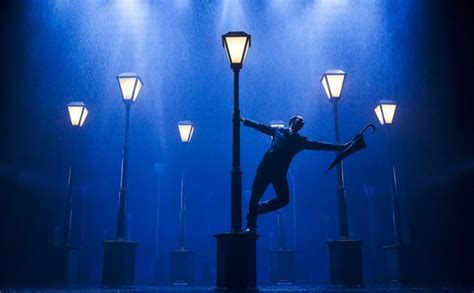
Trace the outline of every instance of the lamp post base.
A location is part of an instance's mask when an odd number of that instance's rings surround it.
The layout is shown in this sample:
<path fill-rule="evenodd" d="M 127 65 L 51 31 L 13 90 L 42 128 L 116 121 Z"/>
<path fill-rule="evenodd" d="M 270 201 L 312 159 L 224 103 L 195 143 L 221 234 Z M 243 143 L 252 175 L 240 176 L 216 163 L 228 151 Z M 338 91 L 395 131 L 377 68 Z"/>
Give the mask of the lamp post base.
<path fill-rule="evenodd" d="M 68 246 L 64 247 L 56 247 L 54 251 L 54 260 L 55 265 L 54 282 L 58 284 L 67 285 L 74 284 L 78 283 L 79 269 L 80 248 Z"/>
<path fill-rule="evenodd" d="M 407 248 L 403 246 L 399 245 L 390 245 L 383 247 L 386 253 L 387 277 L 390 282 L 401 283 L 409 282 L 408 277 L 406 261 L 407 257 Z"/>
<path fill-rule="evenodd" d="M 126 286 L 133 285 L 134 281 L 135 265 L 135 255 L 137 242 L 124 240 L 109 240 L 103 242 L 104 248 L 103 268 L 102 277 L 102 284 L 108 286 Z"/>
<path fill-rule="evenodd" d="M 170 283 L 173 285 L 188 285 L 194 283 L 194 251 L 183 249 L 178 249 L 170 252 Z"/>
<path fill-rule="evenodd" d="M 280 285 L 291 285 L 294 281 L 294 261 L 295 251 L 291 249 L 279 249 L 275 250 L 270 250 L 270 282 Z"/>
<path fill-rule="evenodd" d="M 330 271 L 330 283 L 334 285 L 339 285 L 353 287 L 359 287 L 363 286 L 362 254 L 361 249 L 361 241 L 357 240 L 329 240 L 327 242 L 329 255 Z"/>
<path fill-rule="evenodd" d="M 213 292 L 259 292 L 256 282 L 256 241 L 259 235 L 255 234 L 238 232 L 230 232 L 213 235 L 217 238 L 217 282 Z"/>

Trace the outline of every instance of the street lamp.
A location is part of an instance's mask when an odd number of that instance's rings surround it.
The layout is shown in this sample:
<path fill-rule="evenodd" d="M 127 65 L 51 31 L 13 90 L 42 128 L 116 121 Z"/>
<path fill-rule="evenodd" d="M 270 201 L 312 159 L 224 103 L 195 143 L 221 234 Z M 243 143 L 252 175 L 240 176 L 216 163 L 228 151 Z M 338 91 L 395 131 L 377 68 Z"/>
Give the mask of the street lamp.
<path fill-rule="evenodd" d="M 69 169 L 68 182 L 68 197 L 66 208 L 64 225 L 63 234 L 63 247 L 67 248 L 70 246 L 71 230 L 72 223 L 73 203 L 73 178 L 75 150 L 75 142 L 76 134 L 74 130 L 73 134 L 72 149 L 72 157 Z M 88 115 L 88 110 L 83 102 L 72 102 L 67 105 L 68 109 L 69 115 L 73 128 L 81 128 L 83 125 Z"/>
<path fill-rule="evenodd" d="M 239 73 L 245 60 L 249 48 L 251 44 L 251 36 L 244 32 L 230 32 L 222 36 L 223 45 L 225 49 L 232 69 L 234 73 L 234 96 L 233 125 L 233 148 L 232 159 L 231 182 L 231 231 L 236 232 L 242 231 L 242 177 L 240 165 L 240 128 L 239 89 Z"/>
<path fill-rule="evenodd" d="M 75 154 L 76 134 L 76 130 L 82 127 L 88 115 L 88 110 L 83 102 L 72 102 L 67 105 L 70 120 L 73 128 L 71 161 L 70 163 L 68 177 L 67 199 L 63 229 L 63 241 L 62 245 L 63 257 L 64 262 L 61 271 L 62 276 L 60 278 L 65 281 L 68 282 L 71 276 L 69 275 L 71 271 L 69 267 L 69 262 L 70 252 L 78 248 L 71 248 L 71 233 L 73 209 L 73 190 L 74 176 Z"/>
<path fill-rule="evenodd" d="M 88 110 L 83 102 L 72 102 L 68 104 L 68 110 L 72 126 L 77 126 L 82 127 L 88 115 Z"/>
<path fill-rule="evenodd" d="M 134 276 L 135 256 L 135 250 L 137 242 L 125 240 L 125 236 L 127 197 L 127 182 L 128 160 L 128 148 L 130 115 L 130 110 L 131 106 L 136 100 L 143 85 L 141 78 L 136 73 L 124 73 L 117 76 L 122 98 L 126 108 L 126 115 L 124 139 L 123 151 L 122 156 L 120 188 L 119 195 L 119 205 L 116 229 L 116 240 L 104 242 L 104 258 L 103 283 L 107 285 L 129 285 L 133 283 Z"/>
<path fill-rule="evenodd" d="M 341 70 L 328 70 L 322 75 L 321 82 L 328 98 L 333 103 L 333 112 L 335 128 L 335 133 L 336 143 L 340 143 L 340 138 L 338 106 L 346 76 L 345 72 Z M 337 193 L 339 217 L 339 233 L 340 239 L 349 239 L 346 197 L 344 182 L 343 163 L 341 160 L 341 163 L 337 165 Z"/>
<path fill-rule="evenodd" d="M 361 242 L 358 240 L 349 240 L 348 218 L 347 214 L 346 193 L 344 182 L 344 177 L 343 162 L 341 161 L 337 166 L 336 172 L 337 184 L 337 197 L 339 225 L 339 240 L 327 240 L 329 251 L 331 279 L 331 284 L 336 284 L 354 286 L 362 285 L 363 281 L 362 265 Z M 336 143 L 340 143 L 339 115 L 338 110 L 338 104 L 341 98 L 347 74 L 341 70 L 327 70 L 322 76 L 320 80 L 326 95 L 333 105 L 333 113 L 335 128 L 335 137 Z"/>
<path fill-rule="evenodd" d="M 128 105 L 130 105 L 126 103 L 134 103 L 136 100 L 141 89 L 143 85 L 141 78 L 135 73 L 123 73 L 117 76 L 119 84 L 123 101 Z"/>
<path fill-rule="evenodd" d="M 222 36 L 223 45 L 226 50 L 228 59 L 231 65 L 231 67 L 235 72 L 235 70 L 239 71 L 242 67 L 247 55 L 249 47 L 251 46 L 251 36 L 244 32 L 230 32 Z"/>
<path fill-rule="evenodd" d="M 321 82 L 328 98 L 331 100 L 339 99 L 341 96 L 343 87 L 345 80 L 347 74 L 344 71 L 340 70 L 327 70 L 323 75 L 321 79 Z"/>
<path fill-rule="evenodd" d="M 192 122 L 188 121 L 180 121 L 178 124 L 178 128 L 181 140 L 184 143 L 188 143 L 191 141 L 194 131 L 194 126 Z"/>
<path fill-rule="evenodd" d="M 233 124 L 232 166 L 231 173 L 231 232 L 225 233 L 221 233 L 214 236 L 217 238 L 217 282 L 215 291 L 229 291 L 256 290 L 256 243 L 257 235 L 249 233 L 242 233 L 242 174 L 240 164 L 240 120 L 239 97 L 239 73 L 246 58 L 251 42 L 251 36 L 244 32 L 230 32 L 222 36 L 223 47 L 225 48 L 227 57 L 234 74 L 234 97 L 233 114 L 232 118 Z"/>
<path fill-rule="evenodd" d="M 116 235 L 116 239 L 125 239 L 125 229 L 127 194 L 127 182 L 128 160 L 128 143 L 129 135 L 130 113 L 131 106 L 136 100 L 143 84 L 139 76 L 134 73 L 124 73 L 117 76 L 123 100 L 126 107 L 126 119 L 124 140 L 121 173 L 121 184 L 119 196 L 119 209 L 117 222 Z"/>
<path fill-rule="evenodd" d="M 180 204 L 179 227 L 179 245 L 177 250 L 171 251 L 170 260 L 170 275 L 172 284 L 179 285 L 187 285 L 193 282 L 194 278 L 193 263 L 193 251 L 185 249 L 186 214 L 186 201 L 184 189 L 184 185 L 185 171 L 183 166 L 181 178 L 180 193 Z M 192 122 L 188 121 L 180 121 L 178 124 L 178 129 L 181 141 L 184 146 L 188 145 L 191 141 L 194 131 L 194 126 Z"/>
<path fill-rule="evenodd" d="M 387 130 L 390 124 L 392 124 L 397 105 L 395 101 L 389 100 L 381 100 L 374 110 L 379 121 L 381 125 L 387 125 Z"/>
<path fill-rule="evenodd" d="M 397 106 L 396 102 L 389 100 L 381 100 L 374 110 L 375 113 L 381 125 L 385 126 L 386 133 L 387 147 L 391 172 L 392 217 L 393 223 L 393 229 L 395 245 L 385 246 L 389 268 L 389 275 L 392 281 L 402 281 L 403 278 L 401 260 L 403 245 L 402 241 L 401 226 L 400 214 L 398 198 L 398 194 L 396 173 L 391 150 L 391 144 L 390 129 L 393 121 Z"/>
<path fill-rule="evenodd" d="M 180 217 L 179 219 L 180 223 L 179 242 L 179 248 L 183 251 L 185 248 L 185 235 L 186 217 L 185 219 L 186 213 L 186 203 L 184 189 L 184 174 L 185 172 L 183 168 L 181 179 L 180 198 Z M 188 121 L 182 121 L 178 123 L 178 128 L 181 140 L 183 144 L 187 144 L 191 141 L 194 131 L 194 126 L 192 122 Z"/>

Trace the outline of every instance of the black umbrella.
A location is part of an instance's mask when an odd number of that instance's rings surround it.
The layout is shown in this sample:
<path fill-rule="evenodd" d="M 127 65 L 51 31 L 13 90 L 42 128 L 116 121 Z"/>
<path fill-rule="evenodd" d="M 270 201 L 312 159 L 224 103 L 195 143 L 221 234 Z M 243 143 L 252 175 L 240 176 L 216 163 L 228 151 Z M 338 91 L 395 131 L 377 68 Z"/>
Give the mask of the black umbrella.
<path fill-rule="evenodd" d="M 375 126 L 372 124 L 368 124 L 362 131 L 357 134 L 356 135 L 350 143 L 341 151 L 340 152 L 335 159 L 328 168 L 325 174 L 327 174 L 332 168 L 338 164 L 344 159 L 350 155 L 354 153 L 367 147 L 367 145 L 364 139 L 363 135 L 365 131 L 369 128 L 372 128 L 371 133 L 375 133 Z"/>

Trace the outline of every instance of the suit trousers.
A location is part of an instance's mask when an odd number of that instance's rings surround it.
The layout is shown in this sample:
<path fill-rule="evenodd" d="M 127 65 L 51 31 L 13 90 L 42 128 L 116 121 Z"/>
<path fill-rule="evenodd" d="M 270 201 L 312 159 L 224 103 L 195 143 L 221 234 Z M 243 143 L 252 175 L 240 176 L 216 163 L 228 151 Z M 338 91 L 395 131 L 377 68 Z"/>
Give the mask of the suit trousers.
<path fill-rule="evenodd" d="M 265 167 L 259 166 L 256 176 L 253 183 L 252 190 L 247 217 L 247 228 L 256 229 L 257 217 L 262 214 L 268 213 L 286 206 L 289 202 L 289 191 L 287 177 L 287 170 L 272 169 L 271 167 Z M 277 196 L 265 201 L 260 201 L 266 189 L 271 183 Z"/>

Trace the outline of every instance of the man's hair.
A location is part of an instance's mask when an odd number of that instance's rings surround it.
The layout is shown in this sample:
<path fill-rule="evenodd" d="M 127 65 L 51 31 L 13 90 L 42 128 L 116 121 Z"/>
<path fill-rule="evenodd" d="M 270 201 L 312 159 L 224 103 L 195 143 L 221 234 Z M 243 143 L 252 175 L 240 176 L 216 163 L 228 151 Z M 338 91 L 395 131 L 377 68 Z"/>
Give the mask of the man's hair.
<path fill-rule="evenodd" d="M 294 121 L 298 118 L 299 118 L 303 119 L 304 122 L 304 120 L 302 116 L 298 115 L 294 116 L 289 120 L 289 122 L 290 127 Z"/>

